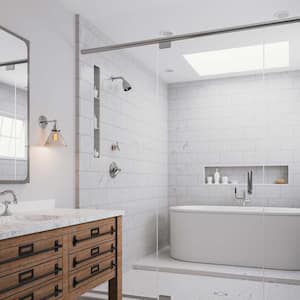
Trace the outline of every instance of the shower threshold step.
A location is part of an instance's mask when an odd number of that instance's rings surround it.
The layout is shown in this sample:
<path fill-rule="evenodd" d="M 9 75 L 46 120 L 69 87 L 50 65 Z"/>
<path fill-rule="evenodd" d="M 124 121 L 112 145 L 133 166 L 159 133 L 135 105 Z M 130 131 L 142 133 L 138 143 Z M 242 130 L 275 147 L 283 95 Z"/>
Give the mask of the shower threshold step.
<path fill-rule="evenodd" d="M 165 272 L 169 273 L 204 276 L 234 279 L 240 279 L 254 281 L 262 281 L 272 283 L 280 283 L 285 284 L 300 285 L 300 271 L 295 271 L 275 270 L 255 268 L 220 265 L 195 263 L 176 260 L 172 258 L 169 253 L 169 247 L 165 247 L 159 251 L 158 257 L 154 254 L 145 257 L 136 262 L 133 267 L 136 270 Z"/>

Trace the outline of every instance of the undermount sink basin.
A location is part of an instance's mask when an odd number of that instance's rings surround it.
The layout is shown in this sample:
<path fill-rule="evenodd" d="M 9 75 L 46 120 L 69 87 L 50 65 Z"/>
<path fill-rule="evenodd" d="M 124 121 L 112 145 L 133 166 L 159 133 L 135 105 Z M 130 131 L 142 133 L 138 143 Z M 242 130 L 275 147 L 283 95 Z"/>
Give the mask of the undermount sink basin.
<path fill-rule="evenodd" d="M 18 221 L 15 216 L 0 216 L 0 225 L 11 224 L 9 223 L 14 223 L 18 222 Z"/>
<path fill-rule="evenodd" d="M 14 216 L 18 219 L 25 221 L 48 221 L 55 220 L 61 218 L 60 216 L 52 215 L 22 215 L 20 216 Z"/>
<path fill-rule="evenodd" d="M 14 223 L 34 222 L 48 221 L 55 220 L 61 218 L 60 216 L 52 215 L 37 215 L 39 214 L 33 215 L 29 215 L 23 214 L 25 215 L 18 215 L 4 216 L 0 216 L 0 225 L 4 225 Z"/>

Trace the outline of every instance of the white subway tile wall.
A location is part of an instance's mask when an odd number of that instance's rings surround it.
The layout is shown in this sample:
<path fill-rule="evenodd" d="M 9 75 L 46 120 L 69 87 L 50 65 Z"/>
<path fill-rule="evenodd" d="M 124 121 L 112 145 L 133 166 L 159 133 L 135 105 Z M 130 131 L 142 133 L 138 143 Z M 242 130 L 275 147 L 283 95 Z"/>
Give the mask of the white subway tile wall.
<path fill-rule="evenodd" d="M 193 205 L 197 204 L 220 205 L 234 205 L 238 203 L 234 200 L 234 186 L 204 186 L 204 167 L 211 165 L 261 165 L 265 164 L 289 166 L 289 185 L 271 185 L 255 186 L 253 198 L 250 205 L 261 205 L 295 207 L 300 207 L 300 76 L 300 72 L 286 72 L 276 74 L 260 75 L 174 84 L 169 86 L 169 205 Z"/>
<path fill-rule="evenodd" d="M 159 242 L 160 248 L 168 243 L 168 111 L 167 86 L 160 81 L 158 98 L 157 93 L 156 76 L 124 51 L 85 56 L 80 55 L 79 114 L 78 118 L 79 122 L 79 166 L 77 172 L 79 180 L 78 187 L 80 207 L 85 208 L 125 209 L 124 224 L 124 255 L 125 269 L 130 268 L 131 264 L 140 258 L 155 251 L 156 247 L 156 212 L 159 212 Z M 100 67 L 101 86 L 100 93 L 100 159 L 93 158 L 93 68 L 94 64 Z M 80 18 L 80 48 L 95 46 L 111 43 L 107 38 L 87 21 Z M 124 76 L 131 84 L 133 88 L 130 92 L 124 92 L 119 82 L 113 82 L 109 79 L 113 76 Z M 115 160 L 122 171 L 115 179 L 109 178 L 109 164 Z M 111 144 L 119 141 L 120 151 L 111 151 Z"/>

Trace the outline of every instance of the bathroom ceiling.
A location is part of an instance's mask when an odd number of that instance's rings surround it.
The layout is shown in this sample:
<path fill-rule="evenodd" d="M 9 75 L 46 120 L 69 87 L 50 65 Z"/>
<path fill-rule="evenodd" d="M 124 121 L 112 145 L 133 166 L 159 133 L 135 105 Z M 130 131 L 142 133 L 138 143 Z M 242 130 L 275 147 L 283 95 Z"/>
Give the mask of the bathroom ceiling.
<path fill-rule="evenodd" d="M 289 11 L 290 17 L 300 16 L 300 0 L 253 0 L 249 1 L 231 0 L 224 1 L 216 0 L 154 0 L 148 1 L 144 0 L 112 0 L 108 1 L 100 0 L 59 0 L 70 10 L 74 13 L 79 13 L 93 23 L 104 33 L 117 43 L 153 38 L 160 36 L 160 31 L 170 31 L 176 34 L 180 34 L 237 25 L 260 22 L 275 19 L 276 12 L 285 10 Z M 158 64 L 161 78 L 169 83 L 203 79 L 183 59 L 182 54 L 196 53 L 202 51 L 240 47 L 264 42 L 266 40 L 273 42 L 287 40 L 287 36 L 292 39 L 290 31 L 296 31 L 300 27 L 294 26 L 295 30 L 279 29 L 273 32 L 261 31 L 252 32 L 246 35 L 237 33 L 228 35 L 197 39 L 173 43 L 171 49 L 162 50 L 158 52 L 156 45 L 128 50 L 148 68 L 155 72 Z M 298 58 L 292 58 L 293 64 L 298 62 Z M 293 44 L 293 49 L 298 49 Z M 300 31 L 297 31 L 298 36 Z"/>

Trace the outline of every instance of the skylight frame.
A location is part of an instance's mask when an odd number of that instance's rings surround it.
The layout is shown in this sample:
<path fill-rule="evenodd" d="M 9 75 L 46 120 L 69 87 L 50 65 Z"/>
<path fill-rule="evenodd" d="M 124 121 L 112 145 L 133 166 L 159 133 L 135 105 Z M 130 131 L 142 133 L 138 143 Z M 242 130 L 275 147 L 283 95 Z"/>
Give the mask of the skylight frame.
<path fill-rule="evenodd" d="M 257 44 L 240 47 L 220 49 L 218 50 L 205 51 L 188 54 L 182 54 L 185 60 L 200 77 L 228 76 L 236 74 L 247 74 L 256 73 L 261 71 L 282 70 L 286 69 L 290 67 L 290 44 L 289 40 L 271 43 Z"/>

